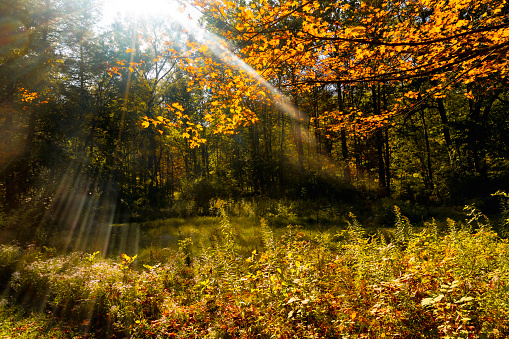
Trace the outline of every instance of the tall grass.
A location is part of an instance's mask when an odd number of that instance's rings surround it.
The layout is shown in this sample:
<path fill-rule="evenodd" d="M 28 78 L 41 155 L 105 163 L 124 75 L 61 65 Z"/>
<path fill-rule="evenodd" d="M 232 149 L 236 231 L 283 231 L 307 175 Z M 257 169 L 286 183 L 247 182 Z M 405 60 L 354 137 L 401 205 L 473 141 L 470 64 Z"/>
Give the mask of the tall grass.
<path fill-rule="evenodd" d="M 193 253 L 193 238 L 181 239 L 177 250 L 166 249 L 164 260 L 159 263 L 133 265 L 140 259 L 125 255 L 120 261 L 103 260 L 98 255 L 78 253 L 54 257 L 43 255 L 15 259 L 21 264 L 11 278 L 11 294 L 18 301 L 50 312 L 61 320 L 73 325 L 76 333 L 93 333 L 96 337 L 169 338 L 407 338 L 477 337 L 500 338 L 509 336 L 509 244 L 492 230 L 489 220 L 474 209 L 469 209 L 466 221 L 449 221 L 449 229 L 441 235 L 435 222 L 427 223 L 424 228 L 415 228 L 396 207 L 394 235 L 389 238 L 379 233 L 368 236 L 353 214 L 348 219 L 349 226 L 345 231 L 308 234 L 299 227 L 288 227 L 282 236 L 276 236 L 264 219 L 260 225 L 261 245 L 247 254 L 237 251 L 235 229 L 228 217 L 224 202 L 217 202 L 216 207 L 220 232 L 214 243 L 199 253 Z"/>

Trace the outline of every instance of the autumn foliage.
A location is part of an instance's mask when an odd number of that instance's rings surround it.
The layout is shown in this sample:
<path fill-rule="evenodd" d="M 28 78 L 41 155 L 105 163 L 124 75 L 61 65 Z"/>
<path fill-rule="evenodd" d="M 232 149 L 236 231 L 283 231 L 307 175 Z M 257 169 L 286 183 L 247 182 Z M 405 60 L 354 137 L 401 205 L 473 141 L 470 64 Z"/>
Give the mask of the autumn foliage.
<path fill-rule="evenodd" d="M 246 5 L 241 2 L 196 0 L 189 3 L 202 11 L 207 25 L 217 36 L 207 35 L 203 43 L 190 43 L 188 53 L 176 55 L 189 75 L 192 84 L 198 84 L 210 93 L 207 121 L 215 124 L 215 131 L 231 133 L 237 127 L 257 122 L 255 105 L 281 102 L 281 95 L 287 95 L 290 102 L 297 93 L 311 93 L 316 87 L 341 85 L 350 90 L 356 85 L 393 84 L 405 85 L 426 81 L 430 86 L 415 90 L 408 87 L 393 95 L 377 115 L 366 115 L 360 107 L 353 106 L 322 112 L 320 118 L 334 129 L 355 126 L 366 130 L 388 124 L 394 115 L 408 114 L 428 98 L 441 98 L 455 86 L 462 85 L 463 94 L 468 98 L 473 98 L 472 89 L 467 85 L 482 82 L 485 91 L 493 91 L 501 83 L 507 83 L 507 56 L 509 45 L 508 5 L 503 1 L 395 1 L 341 2 L 302 1 L 256 1 Z"/>

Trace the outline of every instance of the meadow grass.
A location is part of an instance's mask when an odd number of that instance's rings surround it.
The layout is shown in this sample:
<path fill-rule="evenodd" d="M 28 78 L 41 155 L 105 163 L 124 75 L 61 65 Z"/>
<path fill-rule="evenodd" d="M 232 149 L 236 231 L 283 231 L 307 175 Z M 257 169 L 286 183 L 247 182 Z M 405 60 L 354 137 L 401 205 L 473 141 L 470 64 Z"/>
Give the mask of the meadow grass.
<path fill-rule="evenodd" d="M 169 250 L 178 250 L 179 242 L 190 238 L 191 244 L 190 250 L 194 255 L 199 256 L 209 249 L 214 247 L 224 239 L 221 230 L 221 218 L 217 216 L 199 216 L 201 217 L 177 218 L 171 218 L 152 221 L 135 225 L 139 230 L 140 235 L 138 244 L 134 245 L 131 238 L 123 241 L 131 246 L 124 246 L 121 252 L 117 245 L 118 239 L 111 243 L 109 251 L 112 257 L 118 257 L 122 252 L 131 255 L 138 254 L 138 261 L 145 263 L 154 263 L 162 260 L 161 256 Z M 247 256 L 254 250 L 260 251 L 264 248 L 262 231 L 260 225 L 260 218 L 256 216 L 229 216 L 228 218 L 234 240 L 235 251 L 240 255 Z M 314 226 L 307 224 L 305 218 L 294 217 L 289 220 L 285 218 L 286 226 L 293 222 L 293 228 L 305 230 L 306 236 L 312 238 L 323 232 Z M 272 218 L 271 230 L 276 238 L 280 238 L 288 232 L 288 227 L 277 226 L 283 222 Z M 340 224 L 328 225 L 326 232 L 333 233 L 346 228 L 347 224 L 343 222 Z M 127 227 L 127 225 L 112 225 L 118 228 Z M 129 231 L 123 235 L 128 237 L 134 231 Z"/>
<path fill-rule="evenodd" d="M 367 232 L 352 213 L 345 220 L 347 227 L 310 232 L 304 227 L 270 227 L 268 220 L 234 219 L 227 215 L 224 201 L 216 205 L 219 217 L 190 220 L 167 220 L 142 226 L 139 255 L 121 255 L 114 260 L 101 258 L 100 253 L 75 253 L 60 255 L 47 251 L 16 254 L 16 249 L 0 246 L 0 259 L 5 257 L 11 270 L 13 261 L 17 263 L 6 293 L 10 304 L 23 306 L 24 310 L 35 309 L 51 314 L 51 319 L 65 325 L 69 336 L 90 336 L 104 338 L 371 338 L 502 338 L 509 334 L 509 242 L 496 234 L 487 218 L 473 208 L 467 210 L 466 219 L 459 221 L 448 220 L 444 226 L 432 221 L 416 228 L 397 206 L 393 208 L 394 225 L 389 234 Z M 2 317 L 16 320 L 16 308 L 3 304 Z M 44 329 L 45 320 L 34 314 L 28 314 L 31 322 Z M 158 236 L 175 235 L 175 242 L 157 243 Z"/>
<path fill-rule="evenodd" d="M 26 309 L 18 305 L 8 305 L 8 301 L 4 298 L 0 298 L 0 338 L 49 339 L 64 339 L 73 337 L 77 339 L 81 337 L 77 333 L 76 329 L 71 328 L 67 325 L 61 323 L 56 319 L 47 314 Z"/>

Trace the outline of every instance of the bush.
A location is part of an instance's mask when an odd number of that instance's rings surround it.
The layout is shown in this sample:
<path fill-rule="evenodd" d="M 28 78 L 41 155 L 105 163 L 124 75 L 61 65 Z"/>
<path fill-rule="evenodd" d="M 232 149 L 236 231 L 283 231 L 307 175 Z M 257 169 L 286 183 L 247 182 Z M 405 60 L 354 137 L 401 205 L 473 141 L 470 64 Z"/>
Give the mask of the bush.
<path fill-rule="evenodd" d="M 181 200 L 189 202 L 190 201 L 194 201 L 193 211 L 189 211 L 188 215 L 208 215 L 211 201 L 219 198 L 222 199 L 227 199 L 231 197 L 236 197 L 240 196 L 240 191 L 236 188 L 234 183 L 230 180 L 210 180 L 209 178 L 201 177 L 185 184 L 182 190 L 183 192 Z M 195 212 L 196 214 L 191 214 L 191 212 Z"/>
<path fill-rule="evenodd" d="M 19 246 L 15 245 L 7 245 L 3 244 L 5 245 L 0 245 L 0 289 L 4 289 L 6 287 L 10 277 L 15 270 L 22 255 L 22 250 Z"/>

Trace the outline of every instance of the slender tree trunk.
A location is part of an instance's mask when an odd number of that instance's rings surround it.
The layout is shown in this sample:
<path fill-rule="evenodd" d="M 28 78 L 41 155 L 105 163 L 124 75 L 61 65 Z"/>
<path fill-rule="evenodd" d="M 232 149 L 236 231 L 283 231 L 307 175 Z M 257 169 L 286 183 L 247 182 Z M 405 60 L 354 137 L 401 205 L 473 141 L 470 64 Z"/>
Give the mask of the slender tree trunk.
<path fill-rule="evenodd" d="M 478 98 L 477 100 L 469 99 L 470 126 L 467 140 L 471 155 L 472 155 L 473 164 L 475 172 L 479 173 L 483 178 L 487 178 L 486 152 L 485 148 L 486 142 L 486 129 L 484 122 L 491 110 L 493 104 L 495 100 L 495 96 L 491 96 L 485 99 L 483 98 Z M 484 100 L 484 110 L 482 108 Z"/>
<path fill-rule="evenodd" d="M 421 109 L 421 118 L 423 126 L 423 130 L 424 134 L 426 150 L 427 166 L 427 173 L 425 183 L 425 187 L 429 189 L 434 189 L 433 171 L 431 157 L 430 141 L 429 140 L 428 130 L 425 118 L 425 114 L 424 109 Z"/>
<path fill-rule="evenodd" d="M 350 159 L 350 157 L 347 142 L 347 137 L 345 128 L 343 127 L 340 132 L 341 146 L 343 162 L 343 172 L 344 180 L 349 183 L 351 182 Z M 341 84 L 337 83 L 338 109 L 342 113 L 344 109 L 344 104 L 343 100 L 344 100 L 342 92 Z"/>
<path fill-rule="evenodd" d="M 453 147 L 449 128 L 448 124 L 448 119 L 444 103 L 442 98 L 436 98 L 437 102 L 439 114 L 441 119 L 442 126 L 442 130 L 446 144 L 447 151 L 449 158 L 449 164 L 454 166 L 454 162 L 452 152 L 452 147 Z"/>
<path fill-rule="evenodd" d="M 376 143 L 378 159 L 378 173 L 380 193 L 384 196 L 388 194 L 387 190 L 388 190 L 387 184 L 385 159 L 384 149 L 385 139 L 383 131 L 379 129 L 376 133 Z M 381 106 L 380 85 L 372 85 L 372 99 L 373 111 L 374 115 L 381 115 Z"/>
<path fill-rule="evenodd" d="M 80 44 L 80 57 L 79 70 L 80 88 L 82 92 L 82 94 L 85 89 L 85 70 L 83 50 L 83 46 L 84 45 Z"/>
<path fill-rule="evenodd" d="M 364 179 L 364 171 L 362 159 L 362 154 L 358 136 L 357 136 L 355 132 L 353 136 L 354 140 L 354 155 L 356 166 L 356 180 L 359 181 L 363 181 Z"/>
<path fill-rule="evenodd" d="M 303 172 L 304 168 L 303 155 L 304 155 L 302 135 L 302 121 L 300 117 L 296 117 L 292 117 L 292 134 L 294 139 L 294 143 L 295 143 L 300 171 Z M 298 107 L 298 100 L 297 95 L 293 94 L 293 101 L 294 105 Z M 299 109 L 295 108 L 297 113 Z M 300 114 L 296 114 L 297 116 Z"/>
<path fill-rule="evenodd" d="M 263 176 L 261 172 L 261 154 L 259 140 L 258 130 L 257 125 L 254 124 L 249 127 L 251 138 L 252 150 L 251 157 L 253 162 L 253 166 L 252 166 L 254 173 L 252 180 L 254 189 L 257 193 L 261 191 Z"/>
<path fill-rule="evenodd" d="M 294 140 L 296 146 L 299 165 L 300 167 L 300 171 L 303 172 L 304 170 L 304 165 L 303 158 L 304 154 L 303 147 L 302 132 L 301 127 L 302 129 L 301 121 L 299 121 L 295 120 L 294 122 L 293 120 L 293 128 L 292 128 Z"/>
<path fill-rule="evenodd" d="M 292 121 L 292 133 L 294 138 L 294 142 L 296 146 L 298 160 L 301 172 L 305 171 L 304 170 L 304 158 L 303 160 L 304 152 L 303 147 L 302 132 L 301 127 L 302 129 L 303 120 L 300 116 L 298 106 L 299 108 L 300 103 L 298 95 L 295 91 L 292 95 L 293 103 L 295 112 L 294 117 L 291 117 Z"/>
<path fill-rule="evenodd" d="M 285 157 L 285 153 L 284 146 L 286 137 L 285 134 L 285 114 L 282 112 L 280 112 L 281 126 L 280 148 L 279 153 L 279 164 L 278 168 L 279 184 L 281 186 L 283 186 L 284 182 L 283 168 Z"/>
<path fill-rule="evenodd" d="M 390 160 L 390 154 L 389 137 L 389 133 L 388 129 L 385 129 L 384 134 L 384 154 L 385 160 L 384 158 L 385 166 L 386 185 L 388 197 L 391 193 L 391 181 Z"/>
<path fill-rule="evenodd" d="M 378 167 L 379 187 L 382 188 L 387 188 L 387 184 L 385 172 L 384 153 L 384 136 L 382 131 L 378 131 L 376 134 L 377 153 L 378 157 Z"/>
<path fill-rule="evenodd" d="M 201 138 L 205 139 L 207 142 L 200 145 L 199 148 L 201 161 L 200 164 L 201 172 L 201 176 L 208 177 L 209 175 L 209 151 L 208 144 L 209 140 L 207 140 L 207 130 L 205 126 L 202 131 Z"/>

